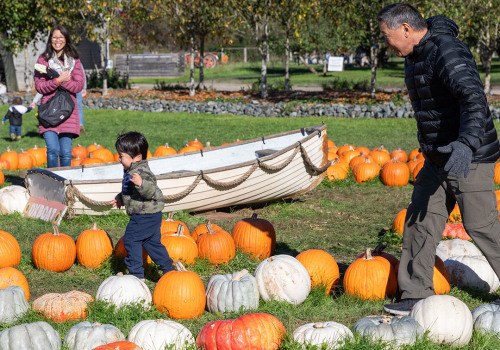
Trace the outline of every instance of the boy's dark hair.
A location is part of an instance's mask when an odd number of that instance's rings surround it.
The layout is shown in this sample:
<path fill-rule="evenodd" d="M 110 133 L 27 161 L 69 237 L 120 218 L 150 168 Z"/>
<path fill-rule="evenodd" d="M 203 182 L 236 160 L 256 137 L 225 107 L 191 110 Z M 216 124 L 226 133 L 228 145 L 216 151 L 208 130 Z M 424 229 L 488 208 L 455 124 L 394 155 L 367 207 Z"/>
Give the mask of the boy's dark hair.
<path fill-rule="evenodd" d="M 402 23 L 408 23 L 414 30 L 419 31 L 425 30 L 427 28 L 427 24 L 418 10 L 410 4 L 405 2 L 388 5 L 385 7 L 378 13 L 377 17 L 378 23 L 385 22 L 388 28 L 392 30 L 395 30 L 400 27 Z"/>
<path fill-rule="evenodd" d="M 133 131 L 119 135 L 116 141 L 115 146 L 118 153 L 125 153 L 132 157 L 132 158 L 140 154 L 142 155 L 142 159 L 146 161 L 148 148 L 148 143 L 144 135 L 138 132 Z"/>
<path fill-rule="evenodd" d="M 19 97 L 15 97 L 13 100 L 12 104 L 15 105 L 22 105 L 23 102 L 21 98 Z"/>

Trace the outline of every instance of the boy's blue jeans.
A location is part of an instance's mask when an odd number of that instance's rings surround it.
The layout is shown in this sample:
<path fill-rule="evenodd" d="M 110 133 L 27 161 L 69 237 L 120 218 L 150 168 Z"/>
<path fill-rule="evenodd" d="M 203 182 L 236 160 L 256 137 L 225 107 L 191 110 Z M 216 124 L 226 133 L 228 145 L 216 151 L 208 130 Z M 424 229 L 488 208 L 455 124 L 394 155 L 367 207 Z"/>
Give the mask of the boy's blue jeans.
<path fill-rule="evenodd" d="M 125 262 L 130 274 L 140 278 L 144 278 L 143 257 L 143 247 L 155 263 L 159 265 L 159 269 L 166 273 L 174 269 L 173 262 L 168 253 L 165 247 L 161 242 L 161 230 L 162 214 L 160 212 L 152 214 L 135 214 L 131 216 L 125 231 L 124 240 L 124 246 L 127 251 Z"/>
<path fill-rule="evenodd" d="M 71 165 L 72 149 L 72 142 L 73 134 L 69 133 L 62 133 L 58 134 L 52 131 L 47 131 L 43 133 L 47 148 L 47 168 L 62 167 Z"/>
<path fill-rule="evenodd" d="M 10 125 L 10 134 L 15 134 L 17 136 L 21 136 L 21 126 L 18 126 Z"/>

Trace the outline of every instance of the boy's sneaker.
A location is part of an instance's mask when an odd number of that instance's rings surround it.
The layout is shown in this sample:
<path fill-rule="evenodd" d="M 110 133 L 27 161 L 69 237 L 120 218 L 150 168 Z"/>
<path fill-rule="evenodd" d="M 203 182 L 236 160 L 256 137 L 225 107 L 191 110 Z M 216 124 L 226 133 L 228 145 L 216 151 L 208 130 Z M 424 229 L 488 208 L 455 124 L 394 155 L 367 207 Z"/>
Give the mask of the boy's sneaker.
<path fill-rule="evenodd" d="M 15 141 L 16 139 L 16 135 L 13 133 L 11 133 L 10 136 L 12 141 Z"/>
<path fill-rule="evenodd" d="M 21 135 L 17 135 L 17 141 L 20 141 L 21 139 Z"/>
<path fill-rule="evenodd" d="M 400 302 L 389 304 L 384 305 L 384 311 L 385 311 L 392 314 L 404 316 L 408 316 L 410 312 L 413 307 L 418 301 L 422 300 L 422 298 L 417 298 L 419 299 L 402 299 Z"/>

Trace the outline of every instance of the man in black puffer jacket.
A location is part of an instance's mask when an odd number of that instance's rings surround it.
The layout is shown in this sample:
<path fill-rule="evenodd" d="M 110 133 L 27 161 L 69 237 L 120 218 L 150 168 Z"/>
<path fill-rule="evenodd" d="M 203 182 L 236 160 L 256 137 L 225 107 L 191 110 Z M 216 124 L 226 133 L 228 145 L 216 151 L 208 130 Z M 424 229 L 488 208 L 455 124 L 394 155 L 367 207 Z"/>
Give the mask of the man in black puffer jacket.
<path fill-rule="evenodd" d="M 408 208 L 404 226 L 403 247 L 398 275 L 398 282 L 401 292 L 401 301 L 384 306 L 385 311 L 400 315 L 407 315 L 413 306 L 420 300 L 434 294 L 433 283 L 433 272 L 436 250 L 448 217 L 457 201 L 465 229 L 485 255 L 496 274 L 500 276 L 500 225 L 494 189 L 494 163 L 500 156 L 500 145 L 474 59 L 468 47 L 457 39 L 458 27 L 453 21 L 442 16 L 431 17 L 426 22 L 417 10 L 406 2 L 386 6 L 377 16 L 387 46 L 395 51 L 396 55 L 405 58 L 405 80 L 418 128 L 418 139 L 426 162 L 416 178 L 411 202 Z"/>

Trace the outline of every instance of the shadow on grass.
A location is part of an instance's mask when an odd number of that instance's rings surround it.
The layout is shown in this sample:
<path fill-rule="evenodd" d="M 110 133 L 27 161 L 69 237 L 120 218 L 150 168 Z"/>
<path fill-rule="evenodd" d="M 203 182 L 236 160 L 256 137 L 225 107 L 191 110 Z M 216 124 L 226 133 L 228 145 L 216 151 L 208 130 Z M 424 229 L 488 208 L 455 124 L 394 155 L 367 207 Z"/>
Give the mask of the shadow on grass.
<path fill-rule="evenodd" d="M 9 175 L 5 175 L 5 181 L 10 184 L 25 187 L 24 179 L 25 178 L 20 176 L 8 174 Z"/>

